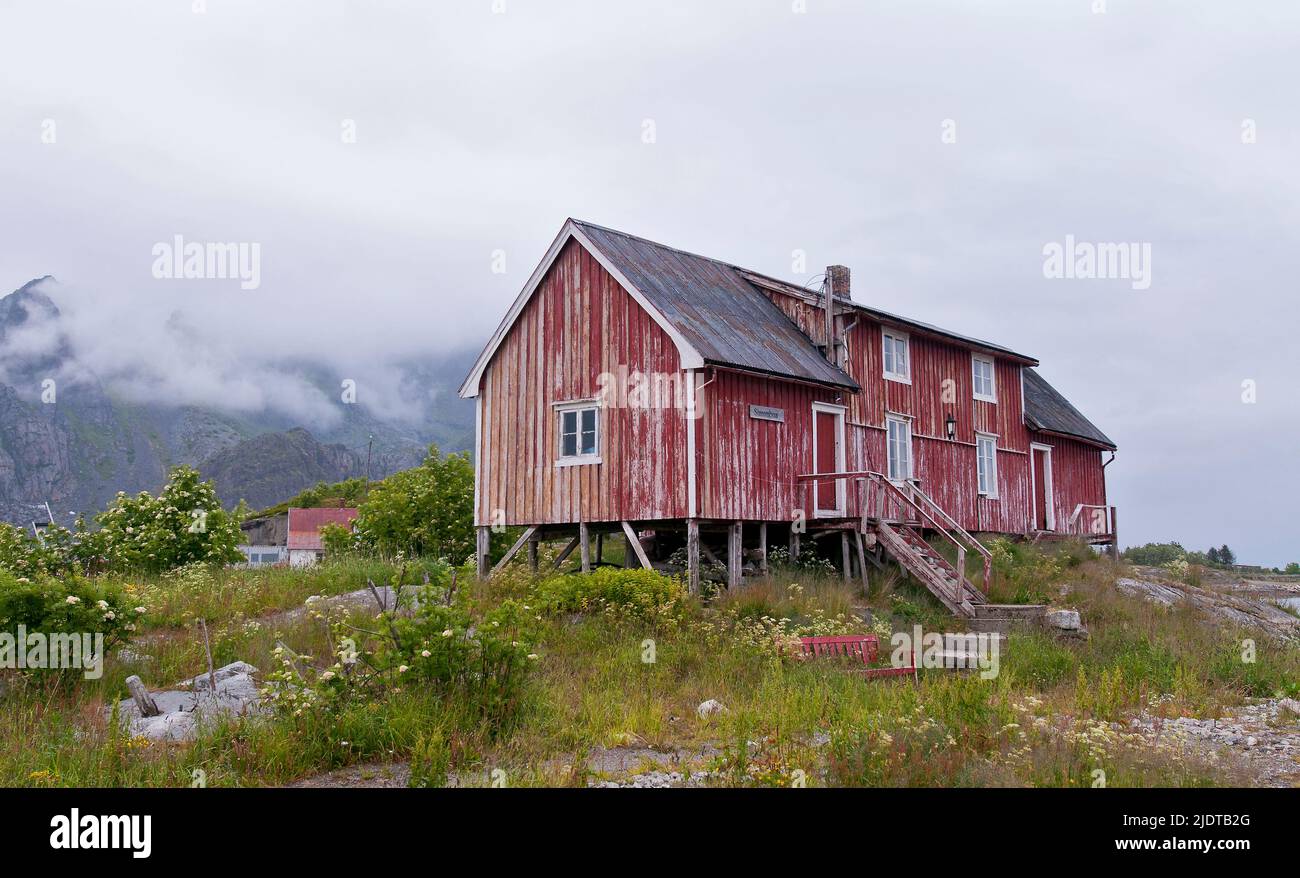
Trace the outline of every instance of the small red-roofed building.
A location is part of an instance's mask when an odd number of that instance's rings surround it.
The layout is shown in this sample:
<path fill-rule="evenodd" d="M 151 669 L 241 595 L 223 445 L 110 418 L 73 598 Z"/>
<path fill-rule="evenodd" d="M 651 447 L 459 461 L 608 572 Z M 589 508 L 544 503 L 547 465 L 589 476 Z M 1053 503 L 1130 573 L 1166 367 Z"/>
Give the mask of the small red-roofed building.
<path fill-rule="evenodd" d="M 325 552 L 320 531 L 326 524 L 339 524 L 351 529 L 358 514 L 357 508 L 336 508 L 290 508 L 288 512 L 288 535 L 287 546 L 290 566 L 297 568 L 311 566 L 324 557 Z"/>

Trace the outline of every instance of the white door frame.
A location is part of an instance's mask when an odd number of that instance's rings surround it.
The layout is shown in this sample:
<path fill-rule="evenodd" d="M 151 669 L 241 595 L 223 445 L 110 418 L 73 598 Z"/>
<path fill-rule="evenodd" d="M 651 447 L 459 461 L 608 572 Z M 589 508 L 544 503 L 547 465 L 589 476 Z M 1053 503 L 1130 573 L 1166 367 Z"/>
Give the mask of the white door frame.
<path fill-rule="evenodd" d="M 836 417 L 835 456 L 835 472 L 846 472 L 846 407 L 829 403 L 816 402 L 812 404 L 812 419 L 813 423 L 812 438 L 812 472 L 818 472 L 818 413 L 830 414 Z M 816 480 L 813 484 L 813 500 L 812 507 L 814 517 L 844 517 L 847 513 L 847 495 L 845 479 L 835 479 L 836 497 L 836 509 L 823 509 L 819 507 L 820 485 Z"/>
<path fill-rule="evenodd" d="M 1032 529 L 1037 529 L 1036 510 L 1036 476 L 1033 455 L 1036 450 L 1044 452 L 1045 511 L 1046 517 L 1047 531 L 1052 532 L 1056 531 L 1056 519 L 1054 507 L 1053 494 L 1052 455 L 1053 446 L 1041 443 L 1030 442 L 1030 508 Z"/>

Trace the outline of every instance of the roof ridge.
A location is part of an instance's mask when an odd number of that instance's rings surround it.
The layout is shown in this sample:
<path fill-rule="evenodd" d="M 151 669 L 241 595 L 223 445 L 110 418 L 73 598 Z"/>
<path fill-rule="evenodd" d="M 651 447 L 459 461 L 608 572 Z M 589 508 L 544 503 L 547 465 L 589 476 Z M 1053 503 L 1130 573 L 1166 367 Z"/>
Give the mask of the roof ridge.
<path fill-rule="evenodd" d="M 766 277 L 761 273 L 724 260 L 680 248 L 638 235 L 592 222 L 571 217 L 568 220 L 582 226 L 586 226 L 634 240 L 690 257 L 700 259 L 735 270 Z"/>
<path fill-rule="evenodd" d="M 675 253 L 702 260 L 740 273 L 747 283 L 754 283 L 746 275 L 751 275 L 790 289 L 816 295 L 815 291 L 771 275 L 730 262 L 679 248 L 644 237 L 570 216 L 567 221 L 578 225 L 592 228 Z M 1037 363 L 1037 358 L 1019 352 L 998 343 L 965 335 L 921 320 L 890 312 L 868 304 L 847 299 L 839 299 L 842 303 L 859 310 L 922 330 L 926 330 L 972 346 L 1003 353 Z"/>

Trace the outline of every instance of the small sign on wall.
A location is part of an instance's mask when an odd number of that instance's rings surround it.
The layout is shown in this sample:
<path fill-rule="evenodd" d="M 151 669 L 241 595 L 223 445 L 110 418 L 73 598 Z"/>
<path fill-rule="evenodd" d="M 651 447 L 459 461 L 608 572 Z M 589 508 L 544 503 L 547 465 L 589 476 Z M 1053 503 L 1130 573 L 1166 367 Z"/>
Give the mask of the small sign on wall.
<path fill-rule="evenodd" d="M 749 412 L 751 418 L 781 423 L 785 423 L 785 414 L 784 409 L 772 407 L 756 405 L 750 405 Z"/>

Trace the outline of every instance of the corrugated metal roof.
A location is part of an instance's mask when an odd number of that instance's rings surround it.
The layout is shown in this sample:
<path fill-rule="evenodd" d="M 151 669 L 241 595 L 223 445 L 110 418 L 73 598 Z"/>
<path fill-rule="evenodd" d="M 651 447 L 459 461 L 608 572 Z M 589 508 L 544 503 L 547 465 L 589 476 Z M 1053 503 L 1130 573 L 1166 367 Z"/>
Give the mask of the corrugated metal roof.
<path fill-rule="evenodd" d="M 324 524 L 335 523 L 349 526 L 358 514 L 357 508 L 334 508 L 290 508 L 288 512 L 288 549 L 311 550 L 320 551 L 323 547 L 319 531 Z"/>
<path fill-rule="evenodd" d="M 878 321 L 953 340 L 968 346 L 994 353 L 1000 353 L 1036 366 L 1039 361 L 1035 358 L 991 342 L 957 333 L 922 321 L 888 312 L 848 299 L 836 299 L 840 306 L 849 307 Z M 740 269 L 743 275 L 755 282 L 768 287 L 778 287 L 794 295 L 808 296 L 810 291 L 785 281 L 745 269 Z"/>
<path fill-rule="evenodd" d="M 859 390 L 853 378 L 826 360 L 819 350 L 786 314 L 753 286 L 734 265 L 692 254 L 590 223 L 573 220 L 590 241 L 699 353 L 705 362 Z"/>
<path fill-rule="evenodd" d="M 1030 428 L 1077 437 L 1113 450 L 1118 447 L 1033 369 L 1025 368 L 1024 373 L 1024 396 L 1025 420 Z"/>

